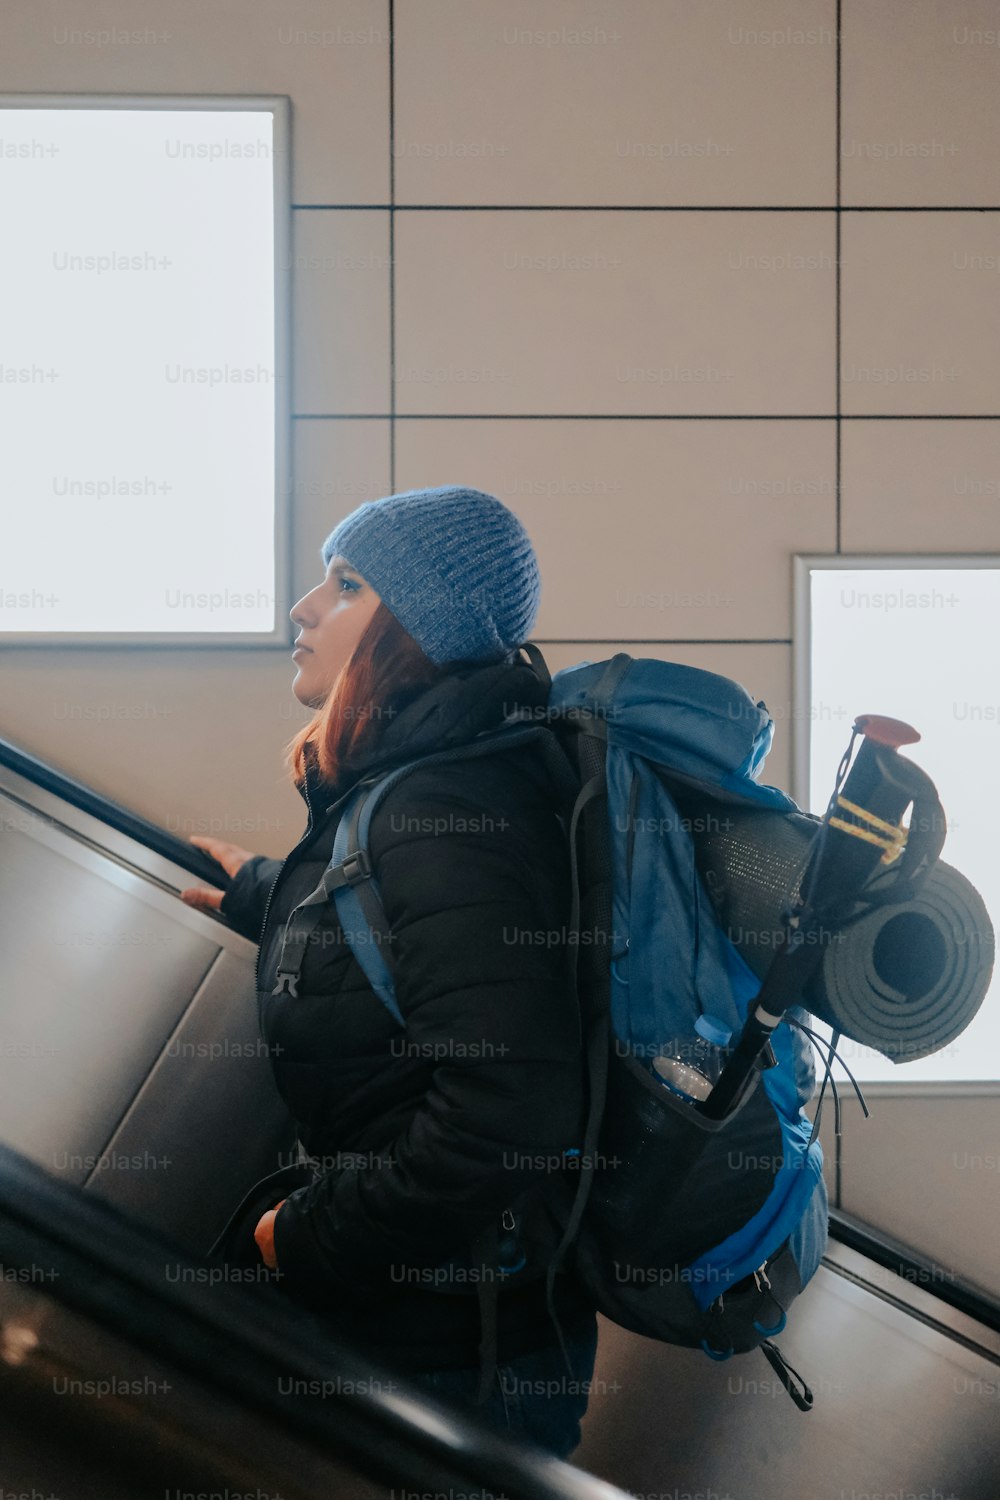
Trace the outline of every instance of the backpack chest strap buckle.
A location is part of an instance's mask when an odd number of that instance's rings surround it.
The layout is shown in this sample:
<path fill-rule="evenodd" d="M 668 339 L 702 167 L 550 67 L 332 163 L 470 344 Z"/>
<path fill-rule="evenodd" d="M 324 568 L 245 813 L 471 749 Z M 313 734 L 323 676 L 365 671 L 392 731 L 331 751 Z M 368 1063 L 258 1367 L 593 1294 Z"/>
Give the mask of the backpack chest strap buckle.
<path fill-rule="evenodd" d="M 346 885 L 355 885 L 372 876 L 372 868 L 367 849 L 359 849 L 346 856 L 338 865 L 328 867 L 323 878 L 323 889 L 327 895 Z"/>

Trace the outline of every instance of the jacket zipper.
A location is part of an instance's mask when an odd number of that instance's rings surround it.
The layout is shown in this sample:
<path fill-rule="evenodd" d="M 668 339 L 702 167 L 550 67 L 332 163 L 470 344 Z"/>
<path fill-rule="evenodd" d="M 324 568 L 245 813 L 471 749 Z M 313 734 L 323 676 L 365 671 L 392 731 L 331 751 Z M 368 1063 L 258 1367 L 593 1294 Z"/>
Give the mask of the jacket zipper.
<path fill-rule="evenodd" d="M 260 965 L 269 910 L 274 891 L 289 861 L 297 850 L 309 839 L 313 831 L 314 818 L 312 805 L 309 795 L 307 772 L 303 785 L 308 812 L 307 828 L 298 842 L 285 858 L 269 890 L 265 906 L 264 916 L 258 942 L 258 948 L 255 966 L 255 988 L 259 993 L 260 983 Z"/>
<path fill-rule="evenodd" d="M 315 820 L 309 791 L 307 774 L 303 784 L 304 797 L 308 808 L 307 828 L 298 842 L 285 858 L 269 891 L 265 906 L 264 916 L 258 940 L 258 948 L 255 966 L 255 988 L 259 993 L 260 985 L 260 964 L 264 941 L 269 910 L 274 891 L 293 856 L 308 841 L 320 824 Z M 346 800 L 356 788 L 353 783 L 340 797 L 324 808 L 324 818 Z M 296 907 L 286 921 L 286 927 L 294 912 L 300 908 Z"/>

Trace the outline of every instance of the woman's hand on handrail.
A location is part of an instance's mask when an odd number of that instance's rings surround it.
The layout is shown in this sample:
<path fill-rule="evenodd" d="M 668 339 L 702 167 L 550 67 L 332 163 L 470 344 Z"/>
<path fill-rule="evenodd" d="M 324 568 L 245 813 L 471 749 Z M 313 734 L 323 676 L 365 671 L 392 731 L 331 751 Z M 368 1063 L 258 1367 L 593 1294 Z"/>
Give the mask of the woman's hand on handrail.
<path fill-rule="evenodd" d="M 220 864 L 230 878 L 234 877 L 242 866 L 254 856 L 252 852 L 232 843 L 201 835 L 190 835 L 189 840 Z M 197 909 L 218 911 L 225 893 L 203 887 L 185 888 L 180 894 L 185 903 Z"/>

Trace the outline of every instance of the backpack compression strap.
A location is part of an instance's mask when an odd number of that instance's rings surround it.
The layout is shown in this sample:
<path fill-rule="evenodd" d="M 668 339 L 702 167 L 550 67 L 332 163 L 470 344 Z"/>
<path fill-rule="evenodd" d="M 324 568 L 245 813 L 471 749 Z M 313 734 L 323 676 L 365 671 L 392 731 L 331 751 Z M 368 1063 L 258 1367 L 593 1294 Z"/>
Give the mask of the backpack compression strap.
<path fill-rule="evenodd" d="M 582 897 L 578 852 L 578 833 L 581 816 L 590 803 L 607 792 L 608 717 L 613 711 L 613 696 L 634 660 L 624 651 L 611 658 L 591 692 L 589 705 L 580 716 L 588 726 L 579 730 L 576 742 L 580 784 L 569 827 L 572 903 L 570 925 L 569 979 L 573 990 L 582 1004 L 578 967 L 579 945 L 574 939 L 580 928 Z M 571 1363 L 553 1306 L 555 1276 L 569 1246 L 576 1236 L 588 1201 L 594 1175 L 597 1144 L 605 1108 L 611 1039 L 610 1010 L 601 1000 L 593 1013 L 585 1016 L 585 1046 L 589 1096 L 582 1154 L 580 1179 L 563 1236 L 548 1265 L 546 1275 L 546 1310 L 556 1330 L 567 1373 L 572 1373 Z"/>

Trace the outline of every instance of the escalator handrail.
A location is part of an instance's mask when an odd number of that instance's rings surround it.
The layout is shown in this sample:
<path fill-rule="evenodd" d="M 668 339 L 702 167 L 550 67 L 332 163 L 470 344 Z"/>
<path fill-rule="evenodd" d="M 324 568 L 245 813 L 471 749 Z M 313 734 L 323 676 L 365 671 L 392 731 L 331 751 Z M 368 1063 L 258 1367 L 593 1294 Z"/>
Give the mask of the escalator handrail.
<path fill-rule="evenodd" d="M 830 1237 L 857 1251 L 873 1262 L 893 1272 L 911 1285 L 917 1286 L 990 1330 L 1000 1333 L 1000 1303 L 985 1289 L 959 1276 L 881 1230 L 839 1209 L 830 1208 Z"/>
<path fill-rule="evenodd" d="M 449 1484 L 467 1489 L 470 1483 L 516 1500 L 629 1500 L 623 1491 L 532 1446 L 517 1445 L 454 1407 L 444 1407 L 406 1383 L 406 1375 L 367 1359 L 346 1342 L 334 1343 L 305 1309 L 284 1301 L 269 1287 L 263 1296 L 241 1283 L 208 1284 L 204 1277 L 208 1263 L 187 1253 L 166 1236 L 128 1216 L 110 1202 L 61 1181 L 16 1150 L 0 1144 L 0 1263 L 9 1268 L 31 1268 L 41 1296 L 54 1299 L 122 1340 L 184 1370 L 228 1399 L 252 1405 L 280 1428 L 356 1465 L 364 1475 L 400 1485 L 418 1483 L 436 1491 Z M 323 1394 L 290 1402 L 279 1394 L 278 1375 L 324 1384 Z M 173 1281 L 164 1275 L 165 1257 L 182 1270 Z M 423 1424 L 419 1412 L 426 1404 L 430 1420 Z M 183 1267 L 202 1272 L 197 1281 Z M 383 1388 L 394 1381 L 401 1394 Z"/>
<path fill-rule="evenodd" d="M 224 888 L 227 878 L 221 866 L 206 854 L 181 838 L 35 756 L 0 738 L 0 763 L 28 780 L 33 784 L 97 819 L 209 884 Z"/>

